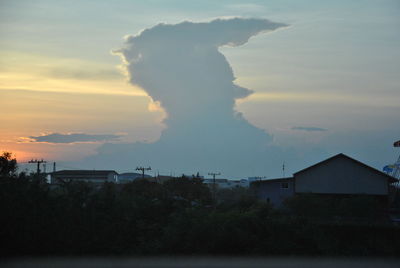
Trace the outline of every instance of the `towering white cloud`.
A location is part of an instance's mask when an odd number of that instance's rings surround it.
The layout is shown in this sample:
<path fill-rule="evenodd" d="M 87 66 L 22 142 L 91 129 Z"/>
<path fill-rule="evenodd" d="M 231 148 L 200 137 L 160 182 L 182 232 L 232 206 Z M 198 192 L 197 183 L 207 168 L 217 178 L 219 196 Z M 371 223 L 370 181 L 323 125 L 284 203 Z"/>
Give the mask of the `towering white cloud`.
<path fill-rule="evenodd" d="M 251 90 L 236 85 L 232 69 L 223 54 L 217 49 L 223 45 L 238 46 L 247 42 L 249 38 L 262 32 L 272 31 L 287 25 L 280 23 L 275 23 L 265 19 L 250 19 L 234 18 L 225 20 L 219 19 L 206 23 L 183 22 L 175 25 L 161 24 L 143 31 L 137 35 L 127 37 L 123 48 L 113 52 L 121 55 L 129 75 L 130 82 L 143 88 L 154 101 L 158 101 L 165 110 L 167 115 L 165 122 L 167 127 L 163 132 L 158 142 L 150 144 L 138 143 L 127 145 L 108 144 L 100 148 L 99 155 L 95 160 L 99 161 L 106 155 L 118 154 L 118 159 L 134 164 L 150 164 L 162 170 L 169 170 L 173 169 L 187 171 L 218 170 L 230 175 L 247 173 L 261 163 L 265 163 L 266 156 L 273 154 L 274 148 L 268 147 L 271 137 L 262 130 L 248 123 L 234 108 L 235 100 L 250 95 Z"/>
<path fill-rule="evenodd" d="M 224 121 L 233 116 L 234 99 L 247 97 L 252 91 L 233 84 L 234 76 L 231 68 L 224 55 L 219 52 L 218 48 L 225 45 L 236 46 L 246 43 L 250 37 L 262 32 L 271 31 L 286 25 L 274 23 L 264 19 L 244 19 L 237 18 L 226 20 L 217 19 L 208 23 L 199 23 L 185 22 L 174 25 L 161 24 L 146 30 L 135 36 L 128 36 L 123 48 L 114 52 L 121 55 L 126 65 L 130 78 L 131 83 L 138 85 L 143 88 L 155 101 L 159 101 L 168 114 L 168 124 L 173 127 L 175 123 L 179 125 L 193 121 L 208 122 L 212 120 Z"/>

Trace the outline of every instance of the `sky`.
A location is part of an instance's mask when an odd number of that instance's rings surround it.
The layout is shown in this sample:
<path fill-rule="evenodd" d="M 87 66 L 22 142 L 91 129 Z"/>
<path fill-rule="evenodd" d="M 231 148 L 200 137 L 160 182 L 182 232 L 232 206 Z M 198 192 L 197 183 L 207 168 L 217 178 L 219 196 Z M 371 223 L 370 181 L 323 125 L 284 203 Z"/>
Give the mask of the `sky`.
<path fill-rule="evenodd" d="M 1 0 L 0 5 L 0 106 L 2 110 L 0 129 L 0 149 L 13 152 L 24 169 L 30 166 L 24 162 L 34 158 L 56 161 L 58 168 L 114 169 L 120 172 L 133 171 L 137 165 L 150 165 L 155 173 L 168 174 L 222 172 L 221 177 L 234 178 L 252 176 L 278 177 L 292 173 L 340 152 L 344 153 L 378 169 L 395 161 L 399 153 L 392 145 L 400 136 L 400 33 L 400 1 L 369 1 L 219 1 L 61 1 L 13 1 Z M 283 24 L 266 32 L 244 30 L 250 18 Z M 139 46 L 148 69 L 125 55 L 133 55 Z M 181 50 L 183 41 L 196 50 Z M 216 41 L 212 34 L 222 38 L 230 38 L 229 42 Z M 223 29 L 215 20 L 229 21 Z M 244 33 L 247 40 L 236 41 Z M 233 21 L 234 17 L 241 18 L 237 25 Z M 161 22 L 168 26 L 156 28 Z"/>

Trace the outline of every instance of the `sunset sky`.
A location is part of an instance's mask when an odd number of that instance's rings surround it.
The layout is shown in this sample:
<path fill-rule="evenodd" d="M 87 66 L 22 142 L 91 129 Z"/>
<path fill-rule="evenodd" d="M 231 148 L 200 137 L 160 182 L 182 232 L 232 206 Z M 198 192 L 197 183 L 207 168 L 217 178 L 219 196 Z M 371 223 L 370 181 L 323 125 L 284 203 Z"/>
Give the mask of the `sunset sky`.
<path fill-rule="evenodd" d="M 308 1 L 304 0 L 246 1 L 133 0 L 99 1 L 1 0 L 0 5 L 0 106 L 2 110 L 0 130 L 0 151 L 12 151 L 21 163 L 36 158 L 59 162 L 59 168 L 100 168 L 89 164 L 85 159 L 102 154 L 114 145 L 112 157 L 105 168 L 115 169 L 120 172 L 133 170 L 139 163 L 132 162 L 131 166 L 117 164 L 118 144 L 149 143 L 156 142 L 166 127 L 165 120 L 167 115 L 158 102 L 154 102 L 143 89 L 128 82 L 128 74 L 119 56 L 111 52 L 124 46 L 124 35 L 135 35 L 160 23 L 177 24 L 184 21 L 197 22 L 209 22 L 218 18 L 261 18 L 289 25 L 271 32 L 251 37 L 244 45 L 235 47 L 223 46 L 218 49 L 227 59 L 236 78 L 235 84 L 253 91 L 248 97 L 236 101 L 235 109 L 248 121 L 271 136 L 271 145 L 283 152 L 278 162 L 287 165 L 286 175 L 333 155 L 342 152 L 378 169 L 395 161 L 400 152 L 391 146 L 400 136 L 400 2 L 396 0 L 368 1 Z M 228 176 L 281 176 L 281 164 L 265 170 L 250 167 L 246 170 L 221 171 Z M 185 172 L 185 163 L 178 163 L 170 169 L 153 167 L 162 173 Z M 264 161 L 269 162 L 275 155 L 271 154 Z M 199 170 L 204 174 L 210 170 L 204 168 Z"/>

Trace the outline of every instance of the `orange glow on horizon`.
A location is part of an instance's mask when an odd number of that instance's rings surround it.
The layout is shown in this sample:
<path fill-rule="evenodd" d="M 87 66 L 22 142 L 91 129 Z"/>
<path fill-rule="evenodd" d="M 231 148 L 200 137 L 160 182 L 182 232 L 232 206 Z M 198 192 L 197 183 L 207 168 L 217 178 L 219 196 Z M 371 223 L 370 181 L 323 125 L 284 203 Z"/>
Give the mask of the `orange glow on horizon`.
<path fill-rule="evenodd" d="M 26 162 L 33 159 L 41 159 L 46 157 L 46 155 L 42 153 L 31 152 L 27 151 L 17 150 L 8 149 L 4 150 L 1 150 L 1 153 L 5 152 L 9 152 L 12 154 L 12 158 L 18 159 L 17 160 L 18 163 L 25 162 Z"/>

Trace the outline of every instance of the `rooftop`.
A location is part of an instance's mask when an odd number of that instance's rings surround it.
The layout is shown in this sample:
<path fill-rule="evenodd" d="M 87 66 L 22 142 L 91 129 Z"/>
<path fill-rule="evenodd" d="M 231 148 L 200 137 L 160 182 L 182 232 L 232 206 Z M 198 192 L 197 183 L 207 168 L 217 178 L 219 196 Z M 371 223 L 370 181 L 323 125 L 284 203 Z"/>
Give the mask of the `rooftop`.
<path fill-rule="evenodd" d="M 377 174 L 384 176 L 388 178 L 390 182 L 395 182 L 399 181 L 395 178 L 387 174 L 372 167 L 365 164 L 346 155 L 342 153 L 337 154 L 327 159 L 310 166 L 297 172 L 292 175 L 295 175 L 304 172 L 311 169 L 315 167 L 326 163 L 333 160 L 333 159 L 342 158 L 349 160 L 357 164 L 369 169 L 371 171 Z"/>
<path fill-rule="evenodd" d="M 119 174 L 116 171 L 112 170 L 61 170 L 59 171 L 53 172 L 50 174 L 55 175 L 84 175 L 86 176 L 90 175 L 95 176 L 107 175 L 111 173 Z"/>

